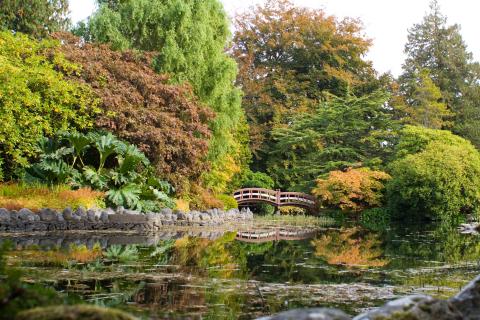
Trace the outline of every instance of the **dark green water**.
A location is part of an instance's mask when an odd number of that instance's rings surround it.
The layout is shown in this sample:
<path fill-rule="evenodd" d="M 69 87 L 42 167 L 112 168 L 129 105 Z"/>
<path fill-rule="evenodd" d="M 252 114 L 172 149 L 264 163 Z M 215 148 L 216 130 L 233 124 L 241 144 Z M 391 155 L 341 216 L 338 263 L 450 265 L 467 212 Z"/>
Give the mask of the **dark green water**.
<path fill-rule="evenodd" d="M 375 232 L 356 227 L 321 229 L 314 238 L 298 241 L 273 241 L 262 243 L 246 243 L 235 239 L 235 232 L 192 233 L 170 230 L 166 233 L 150 236 L 81 234 L 4 236 L 0 238 L 13 240 L 16 248 L 9 256 L 9 261 L 22 268 L 27 274 L 26 280 L 44 283 L 64 293 L 92 303 L 121 308 L 141 317 L 155 319 L 248 319 L 293 308 L 320 306 L 341 308 L 352 315 L 403 295 L 415 293 L 425 293 L 440 297 L 450 297 L 480 272 L 480 237 L 473 235 L 462 235 L 455 229 L 445 229 L 404 227 Z"/>

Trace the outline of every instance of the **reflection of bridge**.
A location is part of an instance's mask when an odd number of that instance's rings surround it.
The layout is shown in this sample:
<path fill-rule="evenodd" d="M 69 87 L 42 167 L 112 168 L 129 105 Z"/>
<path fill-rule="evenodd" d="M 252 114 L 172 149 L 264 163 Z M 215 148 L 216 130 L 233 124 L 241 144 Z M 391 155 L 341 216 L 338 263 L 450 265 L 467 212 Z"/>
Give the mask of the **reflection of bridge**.
<path fill-rule="evenodd" d="M 307 229 L 298 230 L 276 229 L 271 229 L 269 230 L 241 231 L 237 232 L 236 239 L 243 242 L 259 243 L 273 241 L 285 240 L 289 241 L 300 240 L 308 239 L 313 237 L 317 234 L 317 230 Z"/>
<path fill-rule="evenodd" d="M 258 188 L 248 188 L 244 189 L 241 189 L 234 192 L 234 197 L 238 204 L 241 206 L 258 203 L 265 203 L 270 204 L 276 207 L 287 206 L 293 206 L 305 208 L 313 211 L 313 210 L 317 208 L 317 201 L 315 197 L 310 195 L 298 192 L 282 192 L 279 190 L 273 190 Z"/>

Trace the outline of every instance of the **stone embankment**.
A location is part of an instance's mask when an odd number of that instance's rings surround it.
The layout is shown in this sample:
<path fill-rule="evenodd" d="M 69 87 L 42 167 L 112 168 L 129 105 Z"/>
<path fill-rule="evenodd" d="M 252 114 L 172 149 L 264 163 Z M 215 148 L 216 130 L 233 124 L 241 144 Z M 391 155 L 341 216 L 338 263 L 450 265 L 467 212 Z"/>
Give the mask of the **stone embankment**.
<path fill-rule="evenodd" d="M 233 209 L 226 211 L 218 209 L 213 209 L 202 212 L 196 211 L 186 212 L 163 209 L 157 213 L 141 213 L 120 207 L 115 210 L 111 209 L 89 209 L 79 208 L 75 210 L 67 208 L 61 212 L 50 209 L 42 209 L 37 214 L 26 208 L 18 211 L 0 208 L 0 232 L 23 232 L 46 231 L 85 230 L 111 230 L 145 232 L 150 232 L 159 230 L 166 226 L 216 226 L 229 223 L 237 223 L 253 219 L 253 213 L 248 209 Z"/>
<path fill-rule="evenodd" d="M 459 293 L 451 299 L 445 300 L 437 299 L 430 296 L 422 295 L 409 296 L 392 301 L 379 308 L 354 317 L 353 320 L 480 320 L 480 275 L 468 285 Z M 311 320 L 315 319 L 330 320 L 351 320 L 353 319 L 342 311 L 336 309 L 320 308 L 314 309 L 301 309 L 288 311 L 271 316 L 258 319 L 259 320 Z"/>

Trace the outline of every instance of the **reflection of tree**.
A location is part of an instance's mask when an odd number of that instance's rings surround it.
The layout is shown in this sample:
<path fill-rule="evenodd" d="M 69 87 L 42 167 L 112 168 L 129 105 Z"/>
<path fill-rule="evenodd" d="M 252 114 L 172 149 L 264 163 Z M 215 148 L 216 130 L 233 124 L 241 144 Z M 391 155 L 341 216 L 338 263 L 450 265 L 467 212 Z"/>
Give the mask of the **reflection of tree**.
<path fill-rule="evenodd" d="M 216 240 L 212 240 L 190 237 L 186 237 L 176 240 L 174 247 L 173 254 L 171 262 L 184 267 L 195 267 L 200 269 L 199 271 L 208 275 L 223 278 L 242 277 L 242 273 L 245 269 L 245 256 L 235 239 L 235 233 L 228 233 Z"/>
<path fill-rule="evenodd" d="M 349 266 L 372 267 L 381 267 L 387 265 L 389 260 L 383 258 L 383 251 L 380 246 L 382 242 L 377 235 L 364 231 L 356 227 L 354 228 L 342 229 L 341 231 L 329 232 L 312 241 L 312 244 L 315 248 L 315 255 L 321 257 L 325 258 L 328 263 L 336 265 L 340 264 Z"/>

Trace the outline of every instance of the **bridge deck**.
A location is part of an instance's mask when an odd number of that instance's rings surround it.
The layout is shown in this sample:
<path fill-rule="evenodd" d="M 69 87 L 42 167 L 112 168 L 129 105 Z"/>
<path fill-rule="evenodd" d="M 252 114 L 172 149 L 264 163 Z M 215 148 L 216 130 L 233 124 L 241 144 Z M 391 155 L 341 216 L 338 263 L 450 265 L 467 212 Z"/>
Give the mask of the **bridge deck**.
<path fill-rule="evenodd" d="M 233 195 L 238 204 L 268 203 L 277 207 L 284 206 L 298 206 L 313 209 L 317 207 L 317 201 L 315 197 L 310 195 L 298 192 L 283 192 L 260 188 L 247 188 L 235 191 Z"/>

